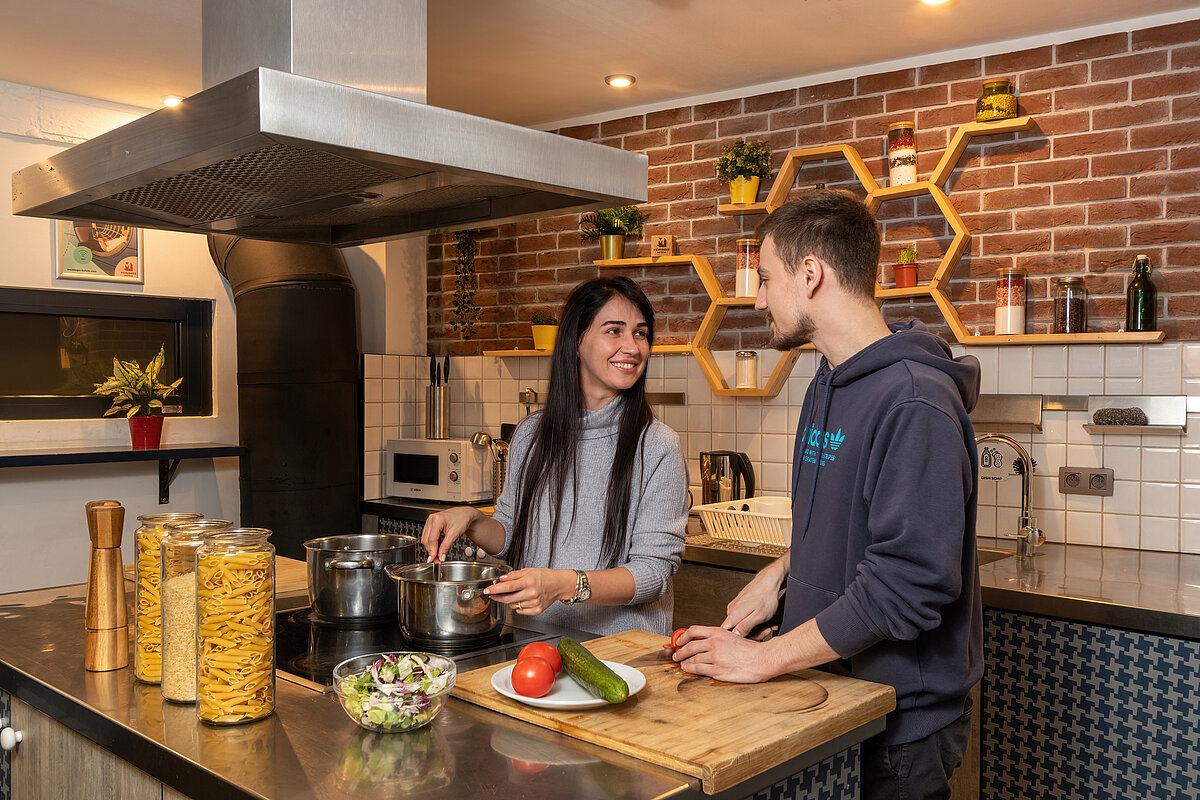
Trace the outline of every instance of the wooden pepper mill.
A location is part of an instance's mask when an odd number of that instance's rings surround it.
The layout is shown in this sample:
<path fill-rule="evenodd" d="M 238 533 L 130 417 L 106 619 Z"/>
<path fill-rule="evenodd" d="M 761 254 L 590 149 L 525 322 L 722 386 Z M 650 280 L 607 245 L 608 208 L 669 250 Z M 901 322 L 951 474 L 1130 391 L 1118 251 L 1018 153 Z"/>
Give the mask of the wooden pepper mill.
<path fill-rule="evenodd" d="M 91 542 L 88 583 L 85 611 L 85 669 L 91 671 L 109 671 L 126 667 L 129 662 L 129 633 L 121 549 L 122 532 L 125 510 L 117 500 L 90 501 L 86 505 L 86 514 Z"/>

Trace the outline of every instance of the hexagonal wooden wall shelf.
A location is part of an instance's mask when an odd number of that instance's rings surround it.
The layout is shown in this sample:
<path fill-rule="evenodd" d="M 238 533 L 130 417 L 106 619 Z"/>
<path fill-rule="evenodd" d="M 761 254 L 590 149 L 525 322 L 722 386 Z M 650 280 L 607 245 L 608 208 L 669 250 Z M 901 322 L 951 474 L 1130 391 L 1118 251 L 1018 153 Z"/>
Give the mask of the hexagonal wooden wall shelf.
<path fill-rule="evenodd" d="M 789 151 L 769 192 L 765 204 L 769 214 L 786 202 L 800 168 L 806 161 L 825 160 L 840 156 L 846 160 L 868 194 L 878 189 L 878 185 L 866 166 L 857 150 L 852 146 L 845 144 L 797 149 Z"/>

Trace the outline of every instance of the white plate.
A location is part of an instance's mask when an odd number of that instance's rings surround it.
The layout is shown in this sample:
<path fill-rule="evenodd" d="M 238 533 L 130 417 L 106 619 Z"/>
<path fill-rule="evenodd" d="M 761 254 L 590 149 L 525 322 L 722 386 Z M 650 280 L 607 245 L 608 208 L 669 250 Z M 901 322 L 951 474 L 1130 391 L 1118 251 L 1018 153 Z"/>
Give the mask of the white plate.
<path fill-rule="evenodd" d="M 577 683 L 564 671 L 560 672 L 550 692 L 541 697 L 526 697 L 515 692 L 512 687 L 511 676 L 514 665 L 510 665 L 499 670 L 492 676 L 491 683 L 494 689 L 504 696 L 535 707 L 563 710 L 592 708 L 610 705 L 607 701 L 596 697 Z M 602 661 L 627 682 L 631 698 L 647 685 L 645 676 L 636 668 L 610 661 Z"/>

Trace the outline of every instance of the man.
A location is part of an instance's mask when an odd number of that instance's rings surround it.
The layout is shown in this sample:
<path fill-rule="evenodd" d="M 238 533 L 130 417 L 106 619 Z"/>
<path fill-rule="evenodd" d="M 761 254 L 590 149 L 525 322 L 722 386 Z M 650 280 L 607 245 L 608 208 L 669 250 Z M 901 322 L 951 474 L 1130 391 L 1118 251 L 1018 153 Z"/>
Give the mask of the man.
<path fill-rule="evenodd" d="M 692 627 L 673 656 L 685 671 L 733 682 L 759 682 L 787 672 L 816 667 L 895 687 L 898 707 L 886 717 L 886 731 L 866 742 L 862 753 L 865 798 L 949 798 L 948 779 L 963 757 L 969 726 L 969 690 L 982 676 L 982 624 L 975 537 L 977 468 L 973 429 L 967 414 L 978 396 L 979 366 L 972 356 L 954 360 L 948 345 L 916 322 L 888 327 L 873 299 L 881 242 L 873 215 L 857 198 L 823 190 L 782 206 L 762 223 L 757 308 L 768 313 L 775 349 L 786 350 L 811 341 L 824 358 L 805 396 L 793 457 L 791 552 L 761 571 L 728 606 L 722 628 Z M 772 638 L 753 633 L 778 610 L 780 586 L 787 585 L 780 635 Z"/>

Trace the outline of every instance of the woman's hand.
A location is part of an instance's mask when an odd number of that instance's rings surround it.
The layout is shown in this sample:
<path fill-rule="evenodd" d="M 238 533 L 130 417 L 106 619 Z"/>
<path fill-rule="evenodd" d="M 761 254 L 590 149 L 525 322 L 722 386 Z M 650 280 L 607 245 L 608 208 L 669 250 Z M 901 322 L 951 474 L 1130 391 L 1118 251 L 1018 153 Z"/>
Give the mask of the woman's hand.
<path fill-rule="evenodd" d="M 577 580 L 574 570 L 560 570 L 541 568 L 530 568 L 510 572 L 500 577 L 496 583 L 483 591 L 493 599 L 510 605 L 518 614 L 533 615 L 542 613 L 559 600 L 574 596 Z"/>
<path fill-rule="evenodd" d="M 477 508 L 463 506 L 449 509 L 431 514 L 427 519 L 421 535 L 421 542 L 429 554 L 428 562 L 441 562 L 455 540 L 468 533 L 476 521 L 484 516 Z"/>

